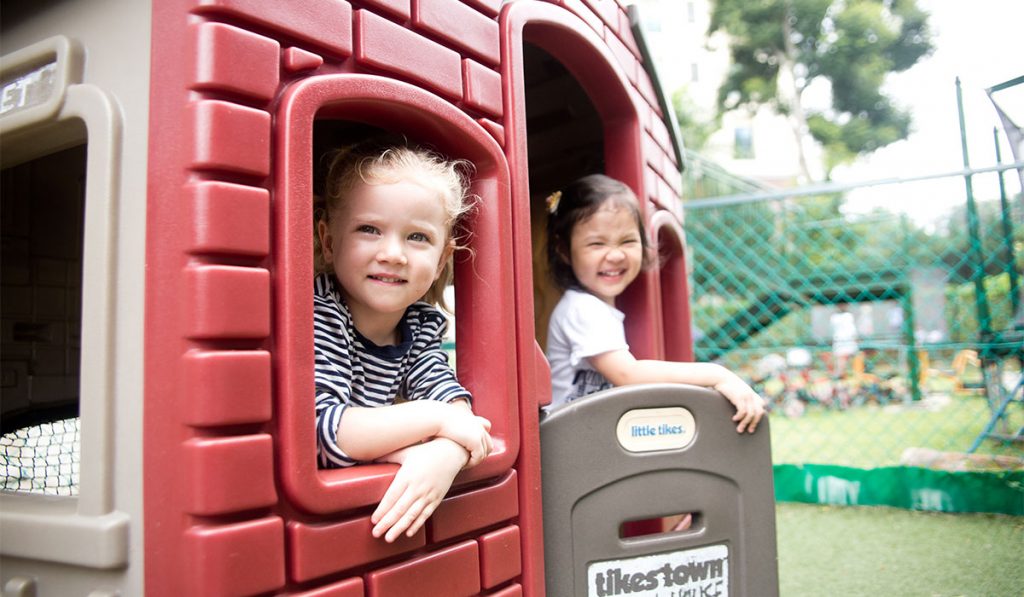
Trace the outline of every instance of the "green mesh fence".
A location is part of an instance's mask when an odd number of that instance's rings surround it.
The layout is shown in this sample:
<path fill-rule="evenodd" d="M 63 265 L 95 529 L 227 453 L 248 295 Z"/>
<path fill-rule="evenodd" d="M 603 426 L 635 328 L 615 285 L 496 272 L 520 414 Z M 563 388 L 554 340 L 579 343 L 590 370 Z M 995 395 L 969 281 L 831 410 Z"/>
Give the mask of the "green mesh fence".
<path fill-rule="evenodd" d="M 998 173 L 975 174 L 974 189 L 996 189 L 987 196 L 976 190 L 977 201 L 967 202 L 962 179 L 898 184 L 836 194 L 746 199 L 736 196 L 685 203 L 685 230 L 689 250 L 697 360 L 716 360 L 741 374 L 771 402 L 774 462 L 779 466 L 827 465 L 865 470 L 887 467 L 920 467 L 948 471 L 982 471 L 999 475 L 1018 511 L 1024 509 L 1024 443 L 1024 390 L 1020 385 L 1024 311 L 1021 306 L 1021 272 L 1024 267 L 1024 203 L 1018 194 L 1007 198 L 997 187 Z M 844 318 L 855 326 L 855 347 L 847 356 L 834 335 Z"/>

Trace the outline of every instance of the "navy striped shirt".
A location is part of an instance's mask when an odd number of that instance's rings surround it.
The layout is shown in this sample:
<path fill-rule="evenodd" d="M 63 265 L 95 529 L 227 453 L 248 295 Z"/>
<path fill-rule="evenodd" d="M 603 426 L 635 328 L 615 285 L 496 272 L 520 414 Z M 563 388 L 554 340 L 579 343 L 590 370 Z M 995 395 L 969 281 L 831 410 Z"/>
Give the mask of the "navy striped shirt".
<path fill-rule="evenodd" d="M 378 346 L 355 330 L 350 314 L 331 274 L 318 274 L 314 280 L 314 333 L 317 441 L 320 466 L 324 468 L 348 467 L 358 463 L 339 448 L 337 438 L 338 425 L 347 406 L 372 407 L 391 405 L 399 395 L 408 400 L 435 400 L 449 402 L 459 398 L 470 398 L 469 392 L 460 385 L 441 345 L 447 326 L 447 319 L 441 311 L 425 302 L 416 302 L 408 308 L 401 322 L 401 343 L 396 346 Z"/>

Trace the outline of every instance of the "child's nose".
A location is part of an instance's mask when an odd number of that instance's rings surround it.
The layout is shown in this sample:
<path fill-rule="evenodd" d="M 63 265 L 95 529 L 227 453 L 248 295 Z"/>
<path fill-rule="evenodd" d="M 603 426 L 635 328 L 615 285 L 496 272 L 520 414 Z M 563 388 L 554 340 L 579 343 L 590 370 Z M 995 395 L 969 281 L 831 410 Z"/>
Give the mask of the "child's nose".
<path fill-rule="evenodd" d="M 382 241 L 377 257 L 378 261 L 391 262 L 405 264 L 407 260 L 400 239 L 390 236 L 386 236 Z"/>

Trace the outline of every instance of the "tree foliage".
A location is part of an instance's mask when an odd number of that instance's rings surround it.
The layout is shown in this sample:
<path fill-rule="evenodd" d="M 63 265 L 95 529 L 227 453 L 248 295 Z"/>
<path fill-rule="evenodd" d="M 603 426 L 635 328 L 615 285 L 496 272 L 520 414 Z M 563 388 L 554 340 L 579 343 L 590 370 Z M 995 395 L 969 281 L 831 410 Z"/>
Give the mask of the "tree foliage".
<path fill-rule="evenodd" d="M 713 115 L 702 114 L 700 109 L 689 95 L 686 87 L 681 87 L 672 94 L 672 104 L 677 120 L 678 129 L 683 138 L 684 147 L 696 151 L 701 150 L 711 135 L 719 126 L 718 119 Z"/>
<path fill-rule="evenodd" d="M 805 175 L 810 178 L 803 153 L 803 138 L 807 132 L 826 149 L 826 171 L 909 135 L 911 116 L 881 91 L 887 74 L 908 69 L 933 49 L 926 13 L 917 6 L 916 0 L 714 0 L 709 34 L 722 30 L 730 38 L 731 68 L 719 91 L 719 107 L 724 111 L 745 107 L 769 106 L 790 118 L 801 149 L 801 163 Z M 804 109 L 804 93 L 817 81 L 827 82 L 831 89 L 831 106 L 822 110 Z"/>

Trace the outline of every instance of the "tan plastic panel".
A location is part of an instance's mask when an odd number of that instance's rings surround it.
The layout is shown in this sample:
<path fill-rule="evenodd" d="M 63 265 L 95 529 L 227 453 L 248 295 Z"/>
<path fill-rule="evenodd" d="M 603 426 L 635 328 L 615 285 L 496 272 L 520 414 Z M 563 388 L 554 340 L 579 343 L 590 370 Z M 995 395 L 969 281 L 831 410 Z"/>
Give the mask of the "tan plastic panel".
<path fill-rule="evenodd" d="M 103 568 L 119 566 L 127 563 L 127 515 L 112 511 L 112 455 L 114 436 L 109 426 L 112 395 L 113 307 L 113 270 L 109 252 L 116 246 L 113 224 L 117 201 L 117 182 L 120 153 L 121 118 L 115 104 L 107 94 L 95 86 L 74 82 L 69 73 L 80 71 L 81 51 L 65 37 L 58 36 L 16 52 L 3 60 L 0 80 L 7 81 L 26 71 L 54 63 L 56 78 L 43 102 L 0 115 L 3 167 L 87 141 L 87 160 L 83 270 L 83 318 L 81 334 L 84 347 L 81 358 L 80 399 L 82 449 L 79 497 L 71 500 L 30 498 L 6 495 L 0 496 L 0 535 L 19 537 L 17 541 L 7 540 L 0 544 L 0 554 Z"/>
<path fill-rule="evenodd" d="M 596 393 L 551 411 L 541 422 L 545 544 L 547 594 L 557 596 L 616 594 L 617 588 L 643 594 L 726 594 L 738 597 L 765 597 L 778 594 L 773 483 L 768 421 L 762 421 L 753 435 L 736 433 L 730 404 L 717 392 L 691 386 L 669 384 L 622 387 Z M 700 522 L 687 530 L 623 537 L 622 524 L 682 513 L 696 513 Z M 688 436 L 682 447 L 644 446 L 647 451 L 631 451 L 615 431 L 625 418 L 637 436 Z M 694 561 L 708 563 L 710 583 L 696 587 L 683 580 Z M 680 409 L 692 414 L 692 419 L 675 416 Z M 714 579 L 714 567 L 724 562 L 718 579 Z"/>

